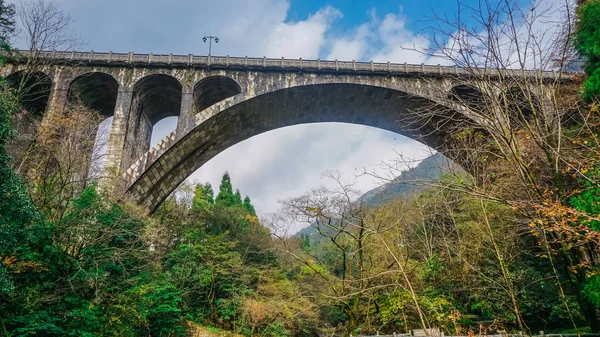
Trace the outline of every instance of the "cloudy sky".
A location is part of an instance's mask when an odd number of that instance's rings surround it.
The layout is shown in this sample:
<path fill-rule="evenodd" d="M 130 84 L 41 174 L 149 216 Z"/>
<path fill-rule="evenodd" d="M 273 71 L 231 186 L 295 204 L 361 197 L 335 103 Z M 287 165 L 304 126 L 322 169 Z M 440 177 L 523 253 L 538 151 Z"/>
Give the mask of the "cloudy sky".
<path fill-rule="evenodd" d="M 432 63 L 422 55 L 405 48 L 423 49 L 431 46 L 426 37 L 432 24 L 430 18 L 434 10 L 440 15 L 454 16 L 457 9 L 456 1 L 429 0 L 218 0 L 56 0 L 57 4 L 73 17 L 73 28 L 87 43 L 85 48 L 100 51 L 149 53 L 206 54 L 209 46 L 202 42 L 202 36 L 211 34 L 220 37 L 219 44 L 213 44 L 213 55 L 285 57 L 289 58 L 391 61 L 401 63 Z M 421 158 L 430 154 L 430 149 L 417 142 L 389 132 L 363 126 L 335 123 L 325 123 L 284 128 L 257 136 L 230 148 L 216 157 L 193 174 L 190 179 L 203 182 L 209 180 L 217 190 L 221 175 L 227 170 L 231 173 L 234 187 L 251 197 L 259 213 L 274 212 L 278 207 L 278 200 L 299 195 L 324 183 L 320 176 L 327 170 L 340 170 L 347 181 L 355 181 L 358 189 L 366 191 L 380 184 L 378 180 L 359 174 L 365 170 L 380 170 L 381 163 L 397 158 L 400 153 L 410 159 Z M 176 127 L 176 116 L 160 121 L 154 128 L 153 143 L 157 142 Z"/>

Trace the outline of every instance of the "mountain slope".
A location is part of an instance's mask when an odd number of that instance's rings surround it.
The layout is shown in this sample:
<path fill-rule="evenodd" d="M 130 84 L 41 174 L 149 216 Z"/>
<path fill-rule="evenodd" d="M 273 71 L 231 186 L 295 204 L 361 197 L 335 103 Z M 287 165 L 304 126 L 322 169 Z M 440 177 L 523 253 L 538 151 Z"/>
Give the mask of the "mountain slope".
<path fill-rule="evenodd" d="M 376 207 L 389 201 L 398 198 L 404 198 L 417 193 L 426 188 L 425 184 L 419 184 L 419 182 L 433 181 L 437 180 L 446 172 L 451 168 L 452 162 L 442 154 L 438 153 L 423 160 L 415 167 L 405 171 L 388 183 L 371 190 L 365 193 L 357 199 L 356 203 L 368 207 Z M 293 235 L 298 237 L 305 235 L 315 238 L 320 235 L 314 226 L 308 226 Z M 332 228 L 331 232 L 334 232 Z"/>
<path fill-rule="evenodd" d="M 405 197 L 422 190 L 426 187 L 418 182 L 429 181 L 433 181 L 439 179 L 444 173 L 448 171 L 451 166 L 451 161 L 441 154 L 438 153 L 423 160 L 416 166 L 408 170 L 404 171 L 397 177 L 390 182 L 367 192 L 358 198 L 357 202 L 368 207 L 374 207 L 396 198 Z"/>

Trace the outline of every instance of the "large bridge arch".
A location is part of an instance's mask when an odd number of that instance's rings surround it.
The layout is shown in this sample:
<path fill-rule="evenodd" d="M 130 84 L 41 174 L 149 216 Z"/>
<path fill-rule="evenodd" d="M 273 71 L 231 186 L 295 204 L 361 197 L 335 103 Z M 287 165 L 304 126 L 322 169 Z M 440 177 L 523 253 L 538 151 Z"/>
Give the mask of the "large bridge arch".
<path fill-rule="evenodd" d="M 147 168 L 138 170 L 131 169 L 125 174 L 129 184 L 125 193 L 149 212 L 153 212 L 168 195 L 191 174 L 209 160 L 229 147 L 258 134 L 283 127 L 301 124 L 321 122 L 340 122 L 364 125 L 392 131 L 419 141 L 433 148 L 439 149 L 443 147 L 445 135 L 443 130 L 458 112 L 448 107 L 426 98 L 394 89 L 360 84 L 342 83 L 297 86 L 273 91 L 250 98 L 227 107 L 200 123 L 182 138 L 171 146 Z M 438 111 L 442 115 L 449 117 L 442 120 L 430 119 L 424 124 L 411 117 L 412 113 L 424 108 Z"/>

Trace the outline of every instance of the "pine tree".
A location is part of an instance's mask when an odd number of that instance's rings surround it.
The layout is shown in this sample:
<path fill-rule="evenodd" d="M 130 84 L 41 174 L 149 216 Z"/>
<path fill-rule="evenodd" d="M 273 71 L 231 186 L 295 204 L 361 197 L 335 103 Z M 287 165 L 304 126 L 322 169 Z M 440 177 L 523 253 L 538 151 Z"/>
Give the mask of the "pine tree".
<path fill-rule="evenodd" d="M 207 182 L 204 186 L 204 192 L 206 199 L 208 203 L 213 204 L 215 203 L 214 196 L 214 192 L 211 184 Z"/>
<path fill-rule="evenodd" d="M 596 1 L 589 1 L 580 5 L 577 12 L 577 17 L 578 21 L 574 35 L 574 43 L 575 47 L 579 53 L 586 61 L 586 67 L 585 69 L 587 77 L 583 84 L 583 95 L 586 100 L 592 101 L 600 95 L 600 41 L 598 37 L 600 36 L 600 3 Z"/>
<path fill-rule="evenodd" d="M 235 203 L 235 197 L 234 195 L 230 177 L 228 172 L 225 172 L 222 178 L 219 189 L 219 193 L 215 201 L 217 205 L 229 206 L 233 206 Z"/>
<path fill-rule="evenodd" d="M 14 4 L 6 4 L 4 0 L 0 0 L 0 44 L 3 50 L 8 50 L 10 37 L 12 36 L 15 31 L 16 27 L 16 23 L 14 18 L 16 13 L 15 6 Z"/>
<path fill-rule="evenodd" d="M 234 196 L 235 205 L 239 205 L 240 206 L 242 205 L 242 201 L 241 194 L 239 190 L 238 188 Z"/>
<path fill-rule="evenodd" d="M 252 215 L 255 216 L 256 214 L 255 209 L 251 202 L 250 198 L 247 196 L 246 196 L 243 202 L 243 205 L 246 210 Z"/>

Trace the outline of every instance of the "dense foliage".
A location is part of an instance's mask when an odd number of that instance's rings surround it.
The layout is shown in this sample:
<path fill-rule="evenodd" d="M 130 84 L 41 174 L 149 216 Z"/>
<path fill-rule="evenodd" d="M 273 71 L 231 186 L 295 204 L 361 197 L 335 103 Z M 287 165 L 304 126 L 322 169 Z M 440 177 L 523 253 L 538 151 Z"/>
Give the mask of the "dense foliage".
<path fill-rule="evenodd" d="M 575 41 L 575 47 L 580 54 L 586 61 L 586 70 L 587 78 L 583 87 L 584 98 L 590 101 L 595 100 L 600 94 L 600 3 L 596 1 L 587 1 L 578 8 L 577 19 L 578 17 L 577 28 L 574 35 Z"/>

